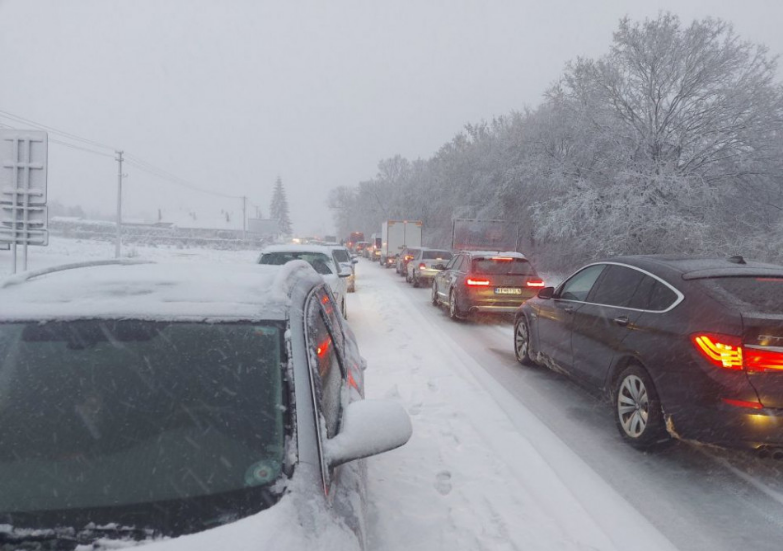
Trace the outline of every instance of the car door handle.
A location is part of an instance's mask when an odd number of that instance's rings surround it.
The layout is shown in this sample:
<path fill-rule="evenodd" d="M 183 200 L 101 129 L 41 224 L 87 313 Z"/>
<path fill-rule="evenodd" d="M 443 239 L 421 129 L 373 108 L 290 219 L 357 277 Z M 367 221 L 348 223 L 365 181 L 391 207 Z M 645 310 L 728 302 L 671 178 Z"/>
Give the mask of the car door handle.
<path fill-rule="evenodd" d="M 628 325 L 629 323 L 629 318 L 626 316 L 619 316 L 613 320 L 616 325 L 624 327 Z"/>
<path fill-rule="evenodd" d="M 572 306 L 563 306 L 562 309 L 567 313 L 573 313 L 574 309 Z"/>

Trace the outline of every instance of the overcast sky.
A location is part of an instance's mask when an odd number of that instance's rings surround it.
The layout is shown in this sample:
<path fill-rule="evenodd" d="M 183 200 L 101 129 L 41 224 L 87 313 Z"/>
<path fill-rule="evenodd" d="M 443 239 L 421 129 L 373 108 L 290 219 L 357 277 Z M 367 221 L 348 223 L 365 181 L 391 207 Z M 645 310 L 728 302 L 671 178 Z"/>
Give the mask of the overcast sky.
<path fill-rule="evenodd" d="M 279 174 L 287 190 L 296 234 L 329 234 L 333 226 L 325 200 L 329 189 L 374 177 L 378 160 L 398 154 L 411 158 L 430 156 L 466 124 L 538 104 L 545 89 L 557 78 L 566 62 L 578 56 L 596 57 L 606 52 L 619 19 L 626 14 L 637 20 L 670 9 L 686 22 L 709 15 L 729 20 L 744 39 L 767 45 L 774 54 L 783 53 L 783 0 L 442 0 L 347 1 L 133 0 L 0 0 L 0 109 L 126 151 L 200 187 L 235 196 L 246 195 L 267 214 L 275 179 Z M 114 160 L 54 144 L 50 146 L 49 198 L 109 213 L 114 210 L 117 168 Z M 188 191 L 127 165 L 126 204 L 130 215 L 153 214 L 158 208 L 240 212 L 240 200 Z M 0 123 L 20 125 L 0 115 Z"/>

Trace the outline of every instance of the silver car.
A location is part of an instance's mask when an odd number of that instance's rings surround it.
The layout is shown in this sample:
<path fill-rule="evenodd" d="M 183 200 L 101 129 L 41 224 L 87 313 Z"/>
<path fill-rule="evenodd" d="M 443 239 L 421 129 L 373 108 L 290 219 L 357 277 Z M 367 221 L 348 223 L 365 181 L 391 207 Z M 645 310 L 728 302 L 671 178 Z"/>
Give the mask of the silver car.
<path fill-rule="evenodd" d="M 343 549 L 364 549 L 364 469 L 359 460 L 403 445 L 412 434 L 409 416 L 397 402 L 363 400 L 364 364 L 351 329 L 339 314 L 331 290 L 309 264 L 297 260 L 284 266 L 161 264 L 120 261 L 79 265 L 28 273 L 0 282 L 0 520 L 0 549 L 63 549 L 125 546 L 136 541 L 157 548 L 155 540 L 199 532 L 183 543 L 186 548 L 221 548 L 251 528 L 258 549 L 310 549 L 325 533 Z"/>

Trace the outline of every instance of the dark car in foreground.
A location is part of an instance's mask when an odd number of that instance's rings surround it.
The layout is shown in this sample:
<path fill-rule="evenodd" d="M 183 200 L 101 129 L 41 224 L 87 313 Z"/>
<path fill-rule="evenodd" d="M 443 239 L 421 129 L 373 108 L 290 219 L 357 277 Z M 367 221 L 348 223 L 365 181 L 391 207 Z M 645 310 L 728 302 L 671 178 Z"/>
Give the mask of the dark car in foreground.
<path fill-rule="evenodd" d="M 667 440 L 670 436 L 730 447 L 744 447 L 779 456 L 783 453 L 783 266 L 748 262 L 741 258 L 698 258 L 679 256 L 640 256 L 618 258 L 585 266 L 555 288 L 547 287 L 521 307 L 515 318 L 514 343 L 518 361 L 546 364 L 610 395 L 620 436 L 637 448 L 649 448 Z"/>
<path fill-rule="evenodd" d="M 435 275 L 432 286 L 431 303 L 436 306 L 446 305 L 451 319 L 462 319 L 471 313 L 513 314 L 524 301 L 532 297 L 544 284 L 529 261 L 522 253 L 513 252 L 468 251 L 456 251 L 444 270 Z"/>
<path fill-rule="evenodd" d="M 352 332 L 323 279 L 303 260 L 280 266 L 239 265 L 155 264 L 122 261 L 97 263 L 25 273 L 0 283 L 0 549 L 113 549 L 198 532 L 180 543 L 183 549 L 231 549 L 251 525 L 256 549 L 314 549 L 320 538 L 335 542 L 338 549 L 364 549 L 364 468 L 359 459 L 401 446 L 412 434 L 408 415 L 398 403 L 363 399 L 364 364 Z"/>

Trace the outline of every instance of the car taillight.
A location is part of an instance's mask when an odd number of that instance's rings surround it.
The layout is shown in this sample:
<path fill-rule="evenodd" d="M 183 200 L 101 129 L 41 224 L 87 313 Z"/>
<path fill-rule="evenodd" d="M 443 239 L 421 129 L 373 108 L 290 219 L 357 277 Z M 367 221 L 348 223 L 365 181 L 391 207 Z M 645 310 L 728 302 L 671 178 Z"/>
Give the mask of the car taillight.
<path fill-rule="evenodd" d="M 743 347 L 740 337 L 711 333 L 697 333 L 690 336 L 691 340 L 699 352 L 712 364 L 723 368 L 735 370 L 744 370 L 752 372 L 778 371 L 783 370 L 783 352 L 768 350 L 762 347 L 748 346 Z"/>
<path fill-rule="evenodd" d="M 413 256 L 407 255 L 405 257 L 406 262 L 407 261 L 409 261 L 413 259 Z"/>
<path fill-rule="evenodd" d="M 474 279 L 468 278 L 466 281 L 466 285 L 469 286 L 489 286 L 490 283 L 489 280 L 483 279 Z"/>
<path fill-rule="evenodd" d="M 718 367 L 735 370 L 743 370 L 743 362 L 741 340 L 739 337 L 710 333 L 696 333 L 691 335 L 691 340 L 696 348 L 709 362 Z"/>
<path fill-rule="evenodd" d="M 744 359 L 744 366 L 747 371 L 754 371 L 759 372 L 768 371 L 783 370 L 783 353 L 775 351 L 765 350 L 761 348 L 751 347 L 745 347 L 743 355 Z"/>
<path fill-rule="evenodd" d="M 544 281 L 540 279 L 532 279 L 527 281 L 525 285 L 528 287 L 543 288 L 545 285 Z"/>
<path fill-rule="evenodd" d="M 424 269 L 426 268 L 426 264 L 424 263 L 420 263 L 418 267 L 420 268 L 418 269 Z"/>

